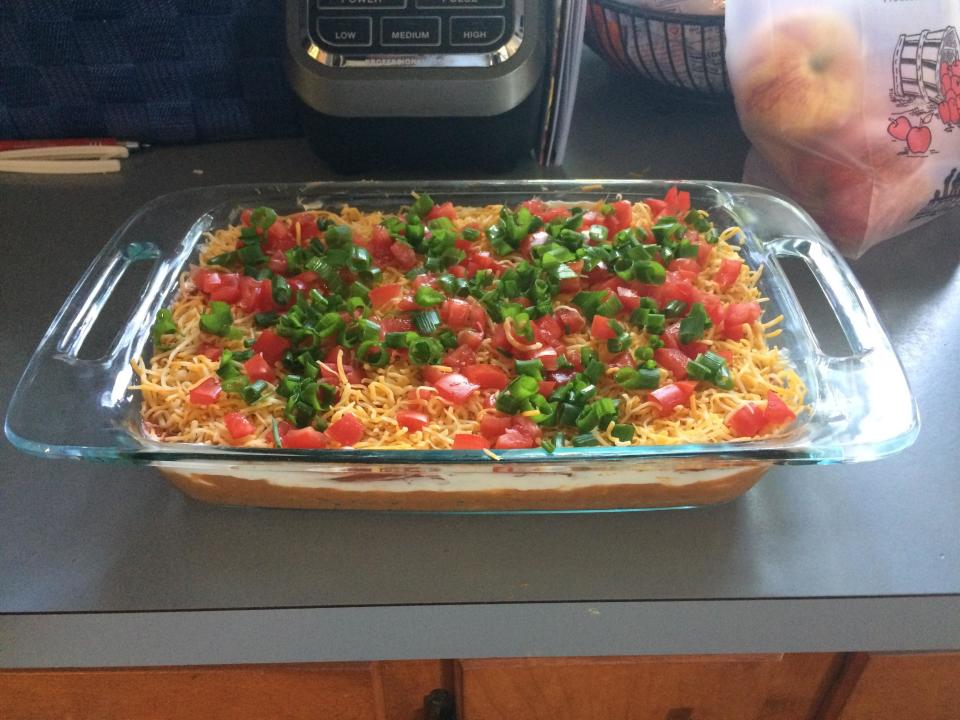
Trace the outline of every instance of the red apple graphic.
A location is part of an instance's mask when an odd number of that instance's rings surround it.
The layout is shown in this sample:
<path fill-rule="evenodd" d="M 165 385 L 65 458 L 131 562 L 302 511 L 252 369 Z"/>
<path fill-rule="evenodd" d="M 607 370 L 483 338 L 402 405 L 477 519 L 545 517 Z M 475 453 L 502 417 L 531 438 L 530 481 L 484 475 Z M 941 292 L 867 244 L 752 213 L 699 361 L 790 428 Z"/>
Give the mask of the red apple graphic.
<path fill-rule="evenodd" d="M 932 139 L 932 134 L 928 126 L 920 126 L 911 128 L 907 134 L 906 139 L 907 146 L 910 152 L 919 154 L 927 151 L 931 145 Z"/>
<path fill-rule="evenodd" d="M 896 139 L 901 141 L 906 140 L 911 129 L 911 124 L 909 120 L 906 116 L 900 116 L 897 119 L 890 123 L 887 130 L 890 135 Z"/>

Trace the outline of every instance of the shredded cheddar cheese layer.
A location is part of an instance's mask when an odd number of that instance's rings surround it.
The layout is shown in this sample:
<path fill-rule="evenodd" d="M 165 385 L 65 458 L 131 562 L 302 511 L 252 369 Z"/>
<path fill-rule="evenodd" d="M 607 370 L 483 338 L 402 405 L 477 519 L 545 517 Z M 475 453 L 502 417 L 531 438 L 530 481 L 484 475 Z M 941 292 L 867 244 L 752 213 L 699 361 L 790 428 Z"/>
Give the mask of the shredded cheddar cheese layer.
<path fill-rule="evenodd" d="M 178 331 L 164 337 L 170 347 L 132 365 L 140 381 L 135 387 L 142 395 L 142 420 L 147 432 L 160 441 L 265 448 L 274 447 L 273 421 L 284 421 L 285 398 L 278 396 L 272 386 L 251 406 L 238 394 L 221 392 L 212 404 L 192 404 L 189 393 L 210 378 L 216 378 L 219 362 L 201 353 L 204 348 L 215 347 L 240 352 L 258 335 L 253 316 L 233 306 L 233 323 L 241 336 L 230 340 L 202 332 L 199 320 L 210 304 L 188 272 L 183 272 L 171 311 Z M 616 368 L 609 367 L 597 383 L 598 395 L 619 400 L 619 419 L 593 431 L 599 445 L 660 445 L 721 442 L 736 439 L 726 421 L 744 403 L 765 404 L 769 392 L 775 392 L 795 414 L 804 408 L 806 388 L 781 351 L 767 342 L 779 334 L 780 316 L 747 324 L 741 340 L 724 339 L 716 326 L 709 328 L 701 339 L 711 350 L 728 354 L 733 387 L 728 391 L 702 381 L 686 403 L 664 417 L 648 390 L 625 391 L 614 379 Z M 351 413 L 363 424 L 364 435 L 353 447 L 387 449 L 451 449 L 455 434 L 478 434 L 481 418 L 493 411 L 489 392 L 475 392 L 460 405 L 446 400 L 421 376 L 421 368 L 394 354 L 393 361 L 382 369 L 364 365 L 362 381 L 350 384 L 340 353 L 336 365 L 339 396 L 320 417 L 328 425 Z M 738 228 L 724 230 L 694 284 L 697 289 L 717 295 L 726 303 L 763 302 L 757 286 L 763 268 L 742 268 L 732 287 L 721 289 L 714 278 L 723 259 L 739 259 Z M 309 214 L 350 226 L 355 241 L 365 242 L 385 216 L 345 206 L 337 213 L 322 210 Z M 241 226 L 232 226 L 209 234 L 200 253 L 200 265 L 237 247 Z M 498 222 L 500 205 L 456 208 L 455 228 L 486 228 Z M 603 363 L 611 357 L 603 342 L 589 336 L 589 322 L 584 332 L 562 336 L 563 349 L 593 348 Z M 476 350 L 476 363 L 498 366 L 513 377 L 513 360 L 496 351 L 488 334 Z M 228 413 L 239 413 L 253 425 L 254 432 L 235 440 L 223 419 Z M 397 414 L 407 409 L 425 413 L 430 420 L 421 430 L 409 431 L 398 422 Z M 649 206 L 639 201 L 632 208 L 634 226 L 649 230 L 654 222 Z M 400 270 L 382 265 L 383 283 L 411 284 Z M 614 424 L 630 424 L 636 429 L 631 441 L 623 441 L 613 436 Z M 644 344 L 647 334 L 626 322 L 634 346 Z M 280 218 L 299 241 L 302 229 L 289 218 Z M 497 259 L 510 267 L 523 259 L 517 253 Z M 482 232 L 474 246 L 488 251 L 492 248 Z M 554 307 L 570 305 L 570 294 L 554 298 Z M 662 386 L 674 381 L 664 369 Z"/>

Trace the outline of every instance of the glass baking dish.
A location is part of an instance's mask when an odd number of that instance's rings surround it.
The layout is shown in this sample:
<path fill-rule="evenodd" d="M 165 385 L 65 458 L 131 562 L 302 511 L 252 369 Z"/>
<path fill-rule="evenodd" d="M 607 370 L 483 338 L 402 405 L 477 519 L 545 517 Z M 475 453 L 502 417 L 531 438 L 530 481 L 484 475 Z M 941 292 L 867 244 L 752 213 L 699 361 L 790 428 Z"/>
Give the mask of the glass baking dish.
<path fill-rule="evenodd" d="M 901 365 L 872 306 L 850 270 L 810 218 L 790 201 L 755 187 L 726 183 L 631 180 L 529 180 L 470 182 L 373 182 L 222 186 L 183 191 L 155 199 L 126 222 L 94 260 L 53 321 L 28 366 L 12 398 L 5 424 L 6 434 L 19 449 L 42 457 L 142 463 L 157 467 L 179 488 L 195 498 L 219 503 L 285 507 L 447 511 L 561 511 L 687 507 L 729 500 L 749 490 L 772 464 L 821 464 L 873 460 L 909 447 L 919 430 L 917 409 Z M 196 258 L 205 232 L 236 222 L 242 207 L 268 205 L 283 213 L 351 204 L 365 210 L 395 210 L 409 201 L 412 188 L 460 205 L 515 204 L 533 196 L 576 204 L 618 194 L 631 201 L 662 196 L 676 184 L 691 193 L 693 207 L 707 209 L 718 227 L 737 225 L 746 231 L 742 254 L 750 267 L 765 266 L 759 288 L 766 299 L 765 318 L 783 314 L 782 335 L 776 340 L 808 387 L 808 409 L 782 434 L 757 440 L 703 445 L 561 448 L 551 455 L 539 449 L 500 451 L 498 462 L 480 451 L 326 450 L 271 450 L 160 443 L 147 436 L 140 426 L 139 394 L 127 388 L 136 382 L 129 362 L 144 353 L 156 311 L 172 302 L 180 273 Z M 852 350 L 846 357 L 823 353 L 778 260 L 783 257 L 801 258 L 818 280 Z M 132 268 L 146 270 L 146 280 L 115 337 L 102 349 L 90 346 L 91 330 L 117 313 L 101 313 L 121 279 Z"/>

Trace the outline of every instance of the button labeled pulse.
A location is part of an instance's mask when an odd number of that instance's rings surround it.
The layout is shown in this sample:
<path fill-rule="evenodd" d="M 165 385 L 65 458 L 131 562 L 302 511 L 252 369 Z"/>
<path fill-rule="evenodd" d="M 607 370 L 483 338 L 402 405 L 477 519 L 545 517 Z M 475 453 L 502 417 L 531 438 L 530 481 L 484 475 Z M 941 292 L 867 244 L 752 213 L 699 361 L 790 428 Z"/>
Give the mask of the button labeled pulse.
<path fill-rule="evenodd" d="M 333 18 L 321 18 L 317 20 L 317 35 L 324 44 L 334 47 L 364 47 L 372 45 L 372 18 L 335 17 Z"/>

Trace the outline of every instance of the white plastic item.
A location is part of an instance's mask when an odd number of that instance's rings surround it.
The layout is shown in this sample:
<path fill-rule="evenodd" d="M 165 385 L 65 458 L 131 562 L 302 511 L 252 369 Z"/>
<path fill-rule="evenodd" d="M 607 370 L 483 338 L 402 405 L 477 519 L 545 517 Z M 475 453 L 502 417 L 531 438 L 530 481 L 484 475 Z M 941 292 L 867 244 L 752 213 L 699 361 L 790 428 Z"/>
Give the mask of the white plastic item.
<path fill-rule="evenodd" d="M 960 38 L 960 3 L 943 0 L 917 0 L 907 3 L 878 3 L 871 0 L 837 0 L 827 3 L 804 0 L 727 0 L 726 12 L 727 66 L 741 124 L 754 146 L 745 168 L 744 181 L 766 185 L 789 195 L 808 211 L 846 255 L 857 258 L 874 245 L 960 205 Z"/>

